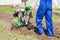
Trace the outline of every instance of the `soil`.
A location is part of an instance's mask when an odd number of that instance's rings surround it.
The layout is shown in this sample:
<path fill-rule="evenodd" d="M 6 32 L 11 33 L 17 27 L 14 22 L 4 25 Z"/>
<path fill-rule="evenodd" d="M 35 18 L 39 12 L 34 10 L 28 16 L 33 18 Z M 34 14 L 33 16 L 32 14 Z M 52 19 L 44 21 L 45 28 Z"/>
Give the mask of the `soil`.
<path fill-rule="evenodd" d="M 17 30 L 15 31 L 18 31 L 25 35 L 35 35 L 36 37 L 37 38 L 43 40 L 58 40 L 59 37 L 60 39 L 60 23 L 54 23 L 54 28 L 55 36 L 53 37 L 47 36 L 46 34 L 42 35 L 38 35 L 34 30 L 36 29 L 35 20 L 34 18 L 31 18 L 31 22 L 30 20 L 31 23 L 32 24 L 26 27 L 24 26 L 25 27 L 20 27 L 16 29 L 14 27 L 15 30 L 12 30 L 11 31 L 12 25 L 13 24 L 15 23 L 12 23 L 13 16 L 12 15 L 12 14 L 7 13 L 9 14 L 1 12 L 0 13 L 0 22 L 4 23 L 3 24 L 8 26 L 9 27 L 4 30 L 5 31 L 0 32 L 0 34 L 6 34 L 4 33 L 13 31 Z M 43 24 L 45 27 L 45 21 L 43 19 Z M 17 24 L 15 24 L 15 25 L 16 25 Z M 29 28 L 30 28 L 30 29 L 29 30 Z"/>

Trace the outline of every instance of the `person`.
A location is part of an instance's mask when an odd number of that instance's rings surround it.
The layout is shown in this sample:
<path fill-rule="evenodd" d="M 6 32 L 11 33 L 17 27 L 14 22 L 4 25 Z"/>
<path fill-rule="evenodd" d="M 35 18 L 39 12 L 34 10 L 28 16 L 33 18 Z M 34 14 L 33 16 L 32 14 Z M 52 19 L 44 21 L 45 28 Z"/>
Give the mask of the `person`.
<path fill-rule="evenodd" d="M 40 0 L 40 2 L 39 6 L 37 10 L 36 17 L 36 23 L 37 29 L 37 33 L 41 35 L 44 34 L 44 30 L 42 24 L 43 17 L 45 16 L 46 22 L 46 31 L 48 36 L 54 36 L 53 24 L 52 19 L 52 0 Z"/>

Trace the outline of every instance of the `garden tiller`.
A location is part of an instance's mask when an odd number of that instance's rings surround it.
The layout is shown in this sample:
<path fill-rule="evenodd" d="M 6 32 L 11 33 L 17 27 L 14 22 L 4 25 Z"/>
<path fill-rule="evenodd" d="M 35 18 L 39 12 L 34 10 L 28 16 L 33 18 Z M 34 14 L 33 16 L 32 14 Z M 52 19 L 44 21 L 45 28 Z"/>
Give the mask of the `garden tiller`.
<path fill-rule="evenodd" d="M 16 10 L 14 14 L 13 15 L 14 17 L 13 22 L 15 23 L 19 26 L 28 26 L 30 21 L 30 18 L 34 17 L 32 15 L 32 11 L 30 11 L 31 9 L 31 5 L 28 4 L 27 6 L 26 3 L 27 0 L 23 0 L 21 1 L 25 3 L 25 5 L 24 9 L 20 9 Z"/>

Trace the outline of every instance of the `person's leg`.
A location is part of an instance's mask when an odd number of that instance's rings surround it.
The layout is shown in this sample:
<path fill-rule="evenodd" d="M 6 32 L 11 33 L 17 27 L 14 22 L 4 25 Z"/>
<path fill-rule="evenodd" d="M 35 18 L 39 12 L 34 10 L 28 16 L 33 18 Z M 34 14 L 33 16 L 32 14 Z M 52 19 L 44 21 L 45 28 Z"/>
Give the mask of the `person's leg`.
<path fill-rule="evenodd" d="M 51 0 L 46 3 L 47 7 L 47 11 L 45 15 L 46 21 L 47 33 L 48 36 L 54 36 L 53 24 L 52 19 L 52 0 Z"/>
<path fill-rule="evenodd" d="M 45 2 L 46 1 L 42 0 L 40 2 L 40 4 L 37 11 L 36 16 L 36 23 L 38 34 L 43 34 L 44 32 L 42 24 L 42 21 L 46 11 L 46 7 Z"/>

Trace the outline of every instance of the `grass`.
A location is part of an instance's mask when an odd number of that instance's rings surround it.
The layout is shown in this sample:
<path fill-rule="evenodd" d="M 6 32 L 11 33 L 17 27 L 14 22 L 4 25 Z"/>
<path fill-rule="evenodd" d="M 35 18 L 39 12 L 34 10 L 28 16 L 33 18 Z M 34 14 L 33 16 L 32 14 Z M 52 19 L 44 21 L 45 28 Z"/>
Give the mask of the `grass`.
<path fill-rule="evenodd" d="M 10 33 L 6 34 L 0 34 L 0 38 L 3 40 L 36 40 L 35 35 L 25 35 L 18 33 L 20 34 L 14 33 Z M 14 11 L 14 9 L 10 8 L 0 8 L 0 12 L 9 13 L 13 13 Z M 59 22 L 60 24 L 60 16 L 58 16 L 54 15 L 53 18 L 53 22 Z M 1 23 L 0 24 L 0 32 L 4 30 L 6 27 L 6 26 Z M 35 17 L 36 13 L 34 11 L 33 13 L 34 19 L 36 16 Z M 60 8 L 55 9 L 58 10 L 60 10 Z M 39 38 L 38 40 L 40 40 Z M 60 40 L 60 39 L 59 38 L 59 40 Z"/>
<path fill-rule="evenodd" d="M 60 8 L 53 8 L 55 9 L 53 10 L 60 11 Z"/>
<path fill-rule="evenodd" d="M 60 23 L 60 16 L 58 16 L 54 15 L 53 18 L 53 22 L 57 22 Z"/>
<path fill-rule="evenodd" d="M 34 11 L 32 14 L 34 18 L 36 17 L 36 13 Z"/>
<path fill-rule="evenodd" d="M 1 23 L 0 24 L 0 32 L 2 31 L 7 27 Z"/>
<path fill-rule="evenodd" d="M 14 13 L 14 9 L 10 8 L 1 8 L 0 6 L 0 12 L 9 13 Z M 53 16 L 53 21 L 56 22 L 60 22 L 60 16 L 55 16 L 57 15 Z M 34 12 L 33 11 L 33 16 L 35 19 L 36 15 L 35 17 L 36 13 Z M 56 8 L 53 10 L 59 10 L 60 12 L 60 8 Z"/>
<path fill-rule="evenodd" d="M 2 40 L 36 40 L 37 38 L 36 39 L 34 35 L 25 35 L 18 33 L 19 34 L 15 33 L 10 33 L 8 34 L 1 34 L 0 37 Z M 40 39 L 39 38 L 39 40 L 40 40 Z"/>
<path fill-rule="evenodd" d="M 6 34 L 2 33 L 4 34 L 0 34 L 0 40 L 2 39 L 3 40 L 33 40 L 38 39 L 34 36 L 36 35 L 24 35 L 20 33 L 15 31 L 16 32 L 10 32 Z M 1 32 L 6 28 L 8 28 L 6 26 L 1 23 L 0 24 L 0 32 Z"/>
<path fill-rule="evenodd" d="M 38 39 L 39 40 L 41 39 L 36 38 L 35 35 L 24 35 L 18 32 L 15 31 L 11 32 L 13 31 L 10 32 L 6 34 L 2 33 L 4 34 L 0 34 L 0 40 L 2 39 L 3 40 L 33 40 Z M 4 24 L 0 23 L 0 32 L 4 31 L 5 28 L 7 28 Z"/>
<path fill-rule="evenodd" d="M 1 8 L 0 6 L 0 12 L 9 13 L 14 13 L 14 9 L 10 8 L 3 8 L 5 7 Z"/>
<path fill-rule="evenodd" d="M 57 22 L 60 23 L 60 16 L 54 15 L 53 14 L 52 20 L 53 18 L 53 22 Z M 35 19 L 36 16 L 35 15 L 37 14 L 34 14 L 33 18 L 34 17 Z"/>

